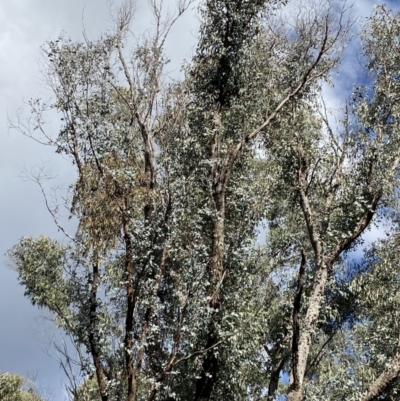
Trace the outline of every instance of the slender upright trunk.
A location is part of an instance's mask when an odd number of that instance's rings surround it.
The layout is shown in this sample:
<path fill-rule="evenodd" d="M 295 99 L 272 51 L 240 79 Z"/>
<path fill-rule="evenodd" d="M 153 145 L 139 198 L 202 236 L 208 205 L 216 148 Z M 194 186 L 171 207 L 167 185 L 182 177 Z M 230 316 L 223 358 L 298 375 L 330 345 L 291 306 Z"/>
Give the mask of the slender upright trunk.
<path fill-rule="evenodd" d="M 328 267 L 322 264 L 317 272 L 313 284 L 311 297 L 305 318 L 301 328 L 295 353 L 292 357 L 292 372 L 289 386 L 288 401 L 301 401 L 302 399 L 303 384 L 307 361 L 312 341 L 313 331 L 320 312 L 322 300 L 328 275 Z"/>
<path fill-rule="evenodd" d="M 125 246 L 125 269 L 127 308 L 125 322 L 125 336 L 124 340 L 125 352 L 125 361 L 127 374 L 128 386 L 127 401 L 136 401 L 137 385 L 137 378 L 135 374 L 134 364 L 133 343 L 133 320 L 135 305 L 134 283 L 133 268 L 133 254 L 131 238 L 128 224 L 124 215 L 123 229 Z"/>
<path fill-rule="evenodd" d="M 220 293 L 220 289 L 224 276 L 224 268 L 223 264 L 224 250 L 224 222 L 225 206 L 224 199 L 225 195 L 223 192 L 215 195 L 214 198 L 217 211 L 217 215 L 214 220 L 213 227 L 212 247 L 211 282 L 213 283 L 210 296 L 210 305 L 217 314 L 221 304 Z M 214 386 L 217 380 L 218 366 L 218 360 L 215 354 L 214 346 L 219 341 L 219 337 L 213 316 L 210 322 L 205 349 L 211 348 L 207 353 L 203 363 L 201 376 L 196 385 L 196 390 L 195 401 L 206 401 L 210 399 Z"/>
<path fill-rule="evenodd" d="M 214 353 L 214 349 L 212 349 L 207 352 L 206 357 L 203 362 L 202 369 L 201 377 L 196 383 L 196 388 L 195 401 L 206 401 L 210 399 L 215 383 L 217 379 L 218 367 L 218 360 Z M 207 339 L 206 348 L 212 347 L 218 340 L 216 339 L 217 333 L 215 332 L 215 328 L 211 323 Z"/>
<path fill-rule="evenodd" d="M 146 340 L 152 309 L 148 308 L 145 316 L 145 320 L 142 328 L 141 339 L 142 345 L 136 356 L 136 364 L 133 349 L 133 328 L 137 294 L 137 287 L 146 268 L 147 260 L 141 267 L 141 273 L 136 279 L 136 284 L 134 281 L 132 240 L 129 228 L 129 216 L 123 214 L 123 228 L 125 247 L 125 261 L 126 287 L 127 306 L 125 328 L 125 359 L 128 381 L 128 386 L 127 401 L 136 401 L 138 389 L 139 377 L 145 352 L 144 344 Z M 155 186 L 155 178 L 154 153 L 152 143 L 152 136 L 145 127 L 143 123 L 140 123 L 142 136 L 144 147 L 144 168 L 145 182 L 143 186 L 147 190 L 143 211 L 146 227 L 150 225 L 154 208 L 152 191 Z M 154 233 L 150 231 L 150 243 L 154 242 Z M 127 202 L 124 207 L 128 209 Z"/>
<path fill-rule="evenodd" d="M 275 399 L 275 395 L 278 389 L 280 374 L 282 370 L 284 365 L 285 359 L 286 358 L 282 357 L 281 358 L 278 362 L 273 365 L 271 373 L 270 380 L 268 388 L 268 401 L 272 401 Z"/>
<path fill-rule="evenodd" d="M 219 116 L 215 121 L 216 128 L 216 132 L 211 150 L 211 157 L 215 161 L 212 169 L 214 214 L 212 229 L 211 268 L 209 272 L 211 285 L 209 305 L 215 310 L 214 314 L 211 318 L 208 331 L 205 349 L 211 348 L 206 354 L 203 364 L 200 378 L 196 381 L 196 388 L 195 401 L 206 401 L 210 399 L 215 384 L 217 380 L 218 368 L 218 360 L 216 356 L 214 347 L 219 340 L 219 335 L 215 323 L 216 315 L 221 306 L 220 291 L 224 277 L 225 272 L 224 268 L 225 234 L 225 196 L 226 182 L 225 177 L 221 175 L 219 170 L 221 123 Z"/>
<path fill-rule="evenodd" d="M 92 272 L 93 276 L 91 290 L 90 320 L 90 325 L 91 329 L 89 335 L 90 350 L 95 368 L 96 376 L 97 381 L 101 398 L 102 401 L 108 401 L 108 396 L 106 392 L 106 385 L 105 380 L 104 369 L 96 343 L 95 334 L 95 327 L 97 318 L 96 314 L 97 310 L 97 291 L 99 283 L 99 272 L 97 263 L 94 263 Z"/>

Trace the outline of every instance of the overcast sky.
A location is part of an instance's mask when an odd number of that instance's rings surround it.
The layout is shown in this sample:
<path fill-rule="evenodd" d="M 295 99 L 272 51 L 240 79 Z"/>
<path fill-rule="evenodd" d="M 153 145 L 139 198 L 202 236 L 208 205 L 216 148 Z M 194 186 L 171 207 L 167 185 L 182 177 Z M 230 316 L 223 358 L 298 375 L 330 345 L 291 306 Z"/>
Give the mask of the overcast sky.
<path fill-rule="evenodd" d="M 42 86 L 39 65 L 41 45 L 48 39 L 56 38 L 63 30 L 73 39 L 81 39 L 83 22 L 88 36 L 94 38 L 109 27 L 106 0 L 0 0 L 0 214 L 0 256 L 22 236 L 36 236 L 43 234 L 57 238 L 61 238 L 45 208 L 42 197 L 35 185 L 20 178 L 21 171 L 46 163 L 49 170 L 58 174 L 56 184 L 69 184 L 73 175 L 70 163 L 54 153 L 54 149 L 44 147 L 14 131 L 8 130 L 7 115 L 14 118 L 19 108 L 31 97 L 49 98 L 50 93 Z M 43 350 L 51 325 L 44 326 L 38 318 L 42 313 L 23 297 L 23 289 L 17 284 L 16 273 L 6 268 L 6 256 L 1 256 L 0 263 L 0 372 L 7 371 L 24 374 L 34 371 L 38 371 L 38 381 L 54 390 L 54 401 L 63 401 L 61 382 L 64 377 L 56 361 L 47 356 Z M 193 9 L 180 20 L 171 33 L 167 47 L 168 56 L 172 59 L 171 68 L 179 72 L 179 66 L 184 58 L 189 58 L 195 46 L 198 22 Z M 146 0 L 138 0 L 136 17 L 133 27 L 133 31 L 142 31 L 151 23 Z M 336 80 L 335 88 L 329 90 L 328 96 L 332 105 L 340 106 L 343 92 L 350 90 L 352 84 L 347 80 Z M 361 17 L 369 15 L 375 2 L 368 0 L 356 0 L 354 14 Z M 55 122 L 49 124 L 49 129 L 56 131 L 57 127 Z M 354 60 L 348 59 L 346 66 L 354 65 Z M 167 5 L 173 6 L 174 0 L 166 0 Z M 347 79 L 355 72 L 348 70 Z M 397 8 L 396 2 L 392 2 L 392 8 Z M 353 54 L 348 51 L 348 58 Z"/>

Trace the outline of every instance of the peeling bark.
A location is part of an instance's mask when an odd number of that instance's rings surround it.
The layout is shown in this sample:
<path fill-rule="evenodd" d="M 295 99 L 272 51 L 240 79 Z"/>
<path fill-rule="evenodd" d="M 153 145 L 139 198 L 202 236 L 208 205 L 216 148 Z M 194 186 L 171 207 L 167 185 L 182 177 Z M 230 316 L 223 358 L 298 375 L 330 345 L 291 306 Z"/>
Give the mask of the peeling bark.
<path fill-rule="evenodd" d="M 289 387 L 288 401 L 302 401 L 302 396 L 303 384 L 306 366 L 309 353 L 312 341 L 313 332 L 315 324 L 319 316 L 323 296 L 328 275 L 328 270 L 326 266 L 321 266 L 314 280 L 312 294 L 302 328 L 298 343 L 297 353 L 291 357 L 293 362 L 292 371 L 293 373 Z"/>
<path fill-rule="evenodd" d="M 291 375 L 293 382 L 293 386 L 297 387 L 300 381 L 299 373 L 297 368 L 299 365 L 299 353 L 300 331 L 300 317 L 299 317 L 301 305 L 303 288 L 303 283 L 306 265 L 306 259 L 305 254 L 303 248 L 301 251 L 301 263 L 299 271 L 297 286 L 297 292 L 294 300 L 293 309 L 293 320 L 292 327 L 293 325 L 292 348 L 292 366 Z"/>

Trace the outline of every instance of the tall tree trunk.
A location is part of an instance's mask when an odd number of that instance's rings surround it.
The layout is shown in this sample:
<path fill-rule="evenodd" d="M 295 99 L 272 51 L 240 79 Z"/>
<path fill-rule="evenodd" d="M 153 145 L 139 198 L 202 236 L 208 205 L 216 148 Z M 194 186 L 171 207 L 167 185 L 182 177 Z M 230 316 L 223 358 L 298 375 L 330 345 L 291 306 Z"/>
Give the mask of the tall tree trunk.
<path fill-rule="evenodd" d="M 89 335 L 90 350 L 93 359 L 93 363 L 95 367 L 96 377 L 99 389 L 100 396 L 102 401 L 108 401 L 108 396 L 106 392 L 106 384 L 105 380 L 104 369 L 97 346 L 96 341 L 95 335 L 97 316 L 97 291 L 99 283 L 99 270 L 96 262 L 93 266 L 93 270 L 92 272 L 93 276 L 91 290 L 90 320 L 90 325 L 91 329 Z"/>
<path fill-rule="evenodd" d="M 134 365 L 133 342 L 133 326 L 135 303 L 134 278 L 133 271 L 133 254 L 131 238 L 128 224 L 124 215 L 124 222 L 123 226 L 125 247 L 125 260 L 126 290 L 127 306 L 125 322 L 125 336 L 124 340 L 125 352 L 125 362 L 127 374 L 128 388 L 127 397 L 127 401 L 136 401 L 137 385 L 137 378 L 135 372 Z"/>
<path fill-rule="evenodd" d="M 275 395 L 277 391 L 279 383 L 280 375 L 284 365 L 285 359 L 283 356 L 278 362 L 273 365 L 270 378 L 268 389 L 268 401 L 272 401 L 275 399 Z"/>
<path fill-rule="evenodd" d="M 216 311 L 213 313 L 217 314 L 221 303 L 220 294 L 220 290 L 224 277 L 224 267 L 223 263 L 224 253 L 224 228 L 225 206 L 225 191 L 221 189 L 222 187 L 219 182 L 214 191 L 214 202 L 216 211 L 216 215 L 214 218 L 212 238 L 212 259 L 210 277 L 212 285 L 210 295 L 210 306 Z M 215 320 L 216 316 L 213 316 L 210 322 L 205 349 L 209 349 L 203 362 L 201 375 L 196 384 L 196 388 L 195 401 L 206 401 L 210 399 L 214 386 L 217 380 L 218 368 L 218 361 L 216 356 L 214 347 L 219 340 L 219 335 L 215 326 Z"/>
<path fill-rule="evenodd" d="M 326 266 L 322 264 L 316 274 L 313 284 L 311 297 L 305 318 L 302 327 L 301 327 L 297 345 L 295 352 L 292 356 L 292 367 L 290 383 L 289 384 L 288 401 L 301 401 L 302 399 L 303 384 L 307 361 L 312 341 L 312 337 L 315 324 L 319 316 L 323 296 L 328 275 L 328 270 Z"/>
<path fill-rule="evenodd" d="M 219 341 L 219 336 L 215 323 L 218 311 L 221 305 L 220 290 L 224 278 L 225 226 L 225 199 L 227 179 L 221 168 L 221 137 L 222 133 L 221 112 L 221 107 L 219 107 L 213 122 L 215 128 L 215 132 L 210 150 L 210 154 L 213 164 L 211 171 L 211 178 L 213 183 L 212 192 L 214 211 L 212 230 L 211 264 L 209 272 L 209 278 L 211 283 L 209 304 L 215 311 L 210 322 L 205 349 L 209 349 L 203 362 L 202 370 L 200 378 L 196 383 L 196 390 L 195 401 L 205 401 L 210 399 L 215 384 L 217 380 L 218 368 L 218 363 L 214 348 L 215 344 Z"/>
<path fill-rule="evenodd" d="M 203 362 L 201 376 L 196 383 L 196 388 L 195 401 L 206 401 L 210 399 L 215 383 L 217 379 L 218 367 L 218 360 L 214 353 L 214 349 L 212 349 L 207 352 L 206 357 Z M 214 334 L 215 332 L 215 328 L 210 328 L 207 339 L 206 348 L 212 347 L 218 341 Z"/>

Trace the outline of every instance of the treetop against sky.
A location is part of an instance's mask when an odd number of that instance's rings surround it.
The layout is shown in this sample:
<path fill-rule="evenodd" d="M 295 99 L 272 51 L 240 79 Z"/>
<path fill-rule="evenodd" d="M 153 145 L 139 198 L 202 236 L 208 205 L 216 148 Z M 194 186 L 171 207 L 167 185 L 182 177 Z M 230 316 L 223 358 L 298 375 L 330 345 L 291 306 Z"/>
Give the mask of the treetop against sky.
<path fill-rule="evenodd" d="M 203 2 L 100 3 L 74 7 L 59 0 L 42 9 L 30 7 L 23 1 L 1 6 L 2 15 L 19 16 L 3 20 L 6 30 L 2 42 L 5 73 L 2 105 L 9 115 L 2 151 L 3 227 L 1 241 L 13 271 L 3 269 L 1 313 L 9 328 L 1 333 L 0 371 L 17 372 L 39 366 L 42 381 L 61 381 L 54 362 L 40 354 L 38 343 L 47 343 L 61 365 L 67 388 L 54 384 L 56 399 L 137 400 L 322 400 L 396 400 L 400 372 L 398 272 L 398 167 L 400 159 L 399 94 L 400 18 L 395 9 L 361 1 L 352 6 L 344 2 L 211 0 Z M 34 343 L 24 335 L 39 327 L 26 317 L 34 312 L 49 316 L 47 339 L 38 335 Z M 25 97 L 26 108 L 16 111 Z"/>

